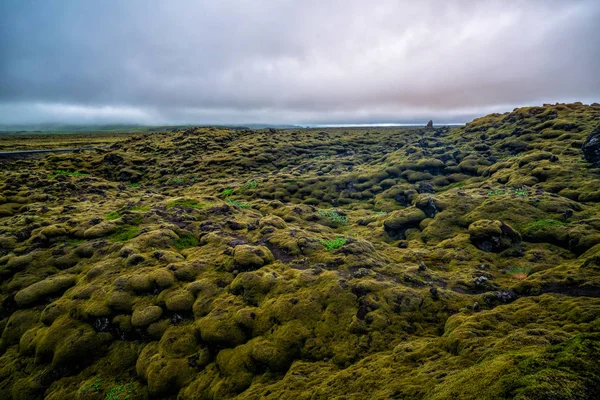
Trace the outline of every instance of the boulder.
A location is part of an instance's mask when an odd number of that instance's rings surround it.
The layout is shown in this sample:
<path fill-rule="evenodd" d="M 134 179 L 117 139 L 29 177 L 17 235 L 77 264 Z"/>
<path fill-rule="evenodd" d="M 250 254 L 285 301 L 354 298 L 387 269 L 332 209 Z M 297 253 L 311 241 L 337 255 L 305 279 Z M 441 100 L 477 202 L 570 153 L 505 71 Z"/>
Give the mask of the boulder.
<path fill-rule="evenodd" d="M 509 248 L 521 242 L 521 235 L 513 229 L 513 228 L 501 221 L 495 220 L 480 220 L 471 224 L 468 229 L 471 243 L 481 250 L 488 252 L 500 252 Z"/>
<path fill-rule="evenodd" d="M 396 211 L 390 214 L 389 218 L 384 223 L 384 228 L 390 237 L 396 240 L 406 238 L 405 233 L 407 229 L 415 228 L 418 227 L 420 222 L 426 218 L 426 216 L 424 212 L 418 208 L 414 207 L 410 207 L 402 210 Z"/>
<path fill-rule="evenodd" d="M 596 167 L 600 167 L 600 125 L 598 125 L 591 133 L 587 138 L 582 146 L 582 150 L 585 158 L 592 166 Z"/>
<path fill-rule="evenodd" d="M 233 263 L 228 270 L 234 271 L 235 268 L 241 271 L 246 271 L 255 270 L 274 261 L 274 257 L 270 250 L 264 246 L 239 245 L 234 248 Z"/>

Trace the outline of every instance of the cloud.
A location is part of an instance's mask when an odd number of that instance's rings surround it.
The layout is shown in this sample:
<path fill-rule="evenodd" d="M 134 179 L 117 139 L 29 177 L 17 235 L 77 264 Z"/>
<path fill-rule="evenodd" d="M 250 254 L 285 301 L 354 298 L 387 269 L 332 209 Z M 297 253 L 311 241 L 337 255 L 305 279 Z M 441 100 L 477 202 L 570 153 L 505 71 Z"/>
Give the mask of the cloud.
<path fill-rule="evenodd" d="M 436 1 L 404 2 L 382 0 L 373 4 L 358 0 L 257 1 L 221 1 L 215 2 L 130 0 L 126 2 L 96 2 L 79 0 L 25 2 L 12 0 L 0 4 L 0 35 L 5 38 L 0 45 L 0 122 L 54 121 L 61 122 L 214 123 L 418 122 L 432 118 L 457 122 L 492 111 L 505 111 L 519 105 L 578 100 L 586 102 L 600 101 L 600 38 L 596 22 L 600 16 L 600 4 L 594 1 Z"/>

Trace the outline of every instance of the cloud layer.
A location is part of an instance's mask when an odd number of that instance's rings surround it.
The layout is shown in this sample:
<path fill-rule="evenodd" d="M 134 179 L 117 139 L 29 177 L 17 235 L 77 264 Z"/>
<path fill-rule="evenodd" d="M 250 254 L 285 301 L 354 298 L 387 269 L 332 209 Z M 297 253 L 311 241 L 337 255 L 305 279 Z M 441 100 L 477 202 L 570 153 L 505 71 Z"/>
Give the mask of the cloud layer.
<path fill-rule="evenodd" d="M 324 123 L 421 122 L 430 118 L 457 123 L 485 113 L 509 110 L 518 105 L 563 101 L 600 102 L 600 34 L 597 24 L 600 14 L 598 1 L 423 1 L 417 2 L 344 0 L 270 1 L 171 1 L 129 0 L 125 2 L 104 2 L 77 0 L 47 1 L 6 0 L 0 4 L 0 116 L 0 123 L 58 122 L 207 123 Z"/>

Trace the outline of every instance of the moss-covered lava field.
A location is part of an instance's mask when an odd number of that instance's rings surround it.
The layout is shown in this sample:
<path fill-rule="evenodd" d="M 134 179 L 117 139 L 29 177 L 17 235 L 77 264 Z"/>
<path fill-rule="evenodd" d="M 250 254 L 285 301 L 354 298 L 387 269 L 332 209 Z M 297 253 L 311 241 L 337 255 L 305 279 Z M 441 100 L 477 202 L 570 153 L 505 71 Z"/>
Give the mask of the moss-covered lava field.
<path fill-rule="evenodd" d="M 397 128 L 267 129 L 192 128 L 173 132 L 124 135 L 102 141 L 111 147 L 89 151 L 0 159 L 0 398 L 5 400 L 62 399 L 488 399 L 600 399 L 600 165 L 594 155 L 600 144 L 600 105 L 575 103 L 530 107 L 479 118 L 461 127 Z M 19 137 L 4 138 L 3 149 L 19 148 Z"/>

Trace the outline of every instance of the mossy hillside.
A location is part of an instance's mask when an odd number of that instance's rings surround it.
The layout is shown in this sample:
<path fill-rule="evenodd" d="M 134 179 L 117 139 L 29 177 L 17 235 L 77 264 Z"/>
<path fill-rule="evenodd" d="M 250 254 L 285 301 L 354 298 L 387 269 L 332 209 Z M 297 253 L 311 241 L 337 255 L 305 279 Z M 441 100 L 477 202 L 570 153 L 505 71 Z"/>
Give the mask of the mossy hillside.
<path fill-rule="evenodd" d="M 600 278 L 600 182 L 597 171 L 582 158 L 581 144 L 598 123 L 599 105 L 562 104 L 524 108 L 484 117 L 458 128 L 299 129 L 264 131 L 199 128 L 128 137 L 107 149 L 92 153 L 62 154 L 0 162 L 0 331 L 0 398 L 182 398 L 416 398 L 545 398 L 549 391 L 564 399 L 596 398 L 599 385 L 597 348 Z M 58 170 L 79 172 L 48 177 Z"/>

